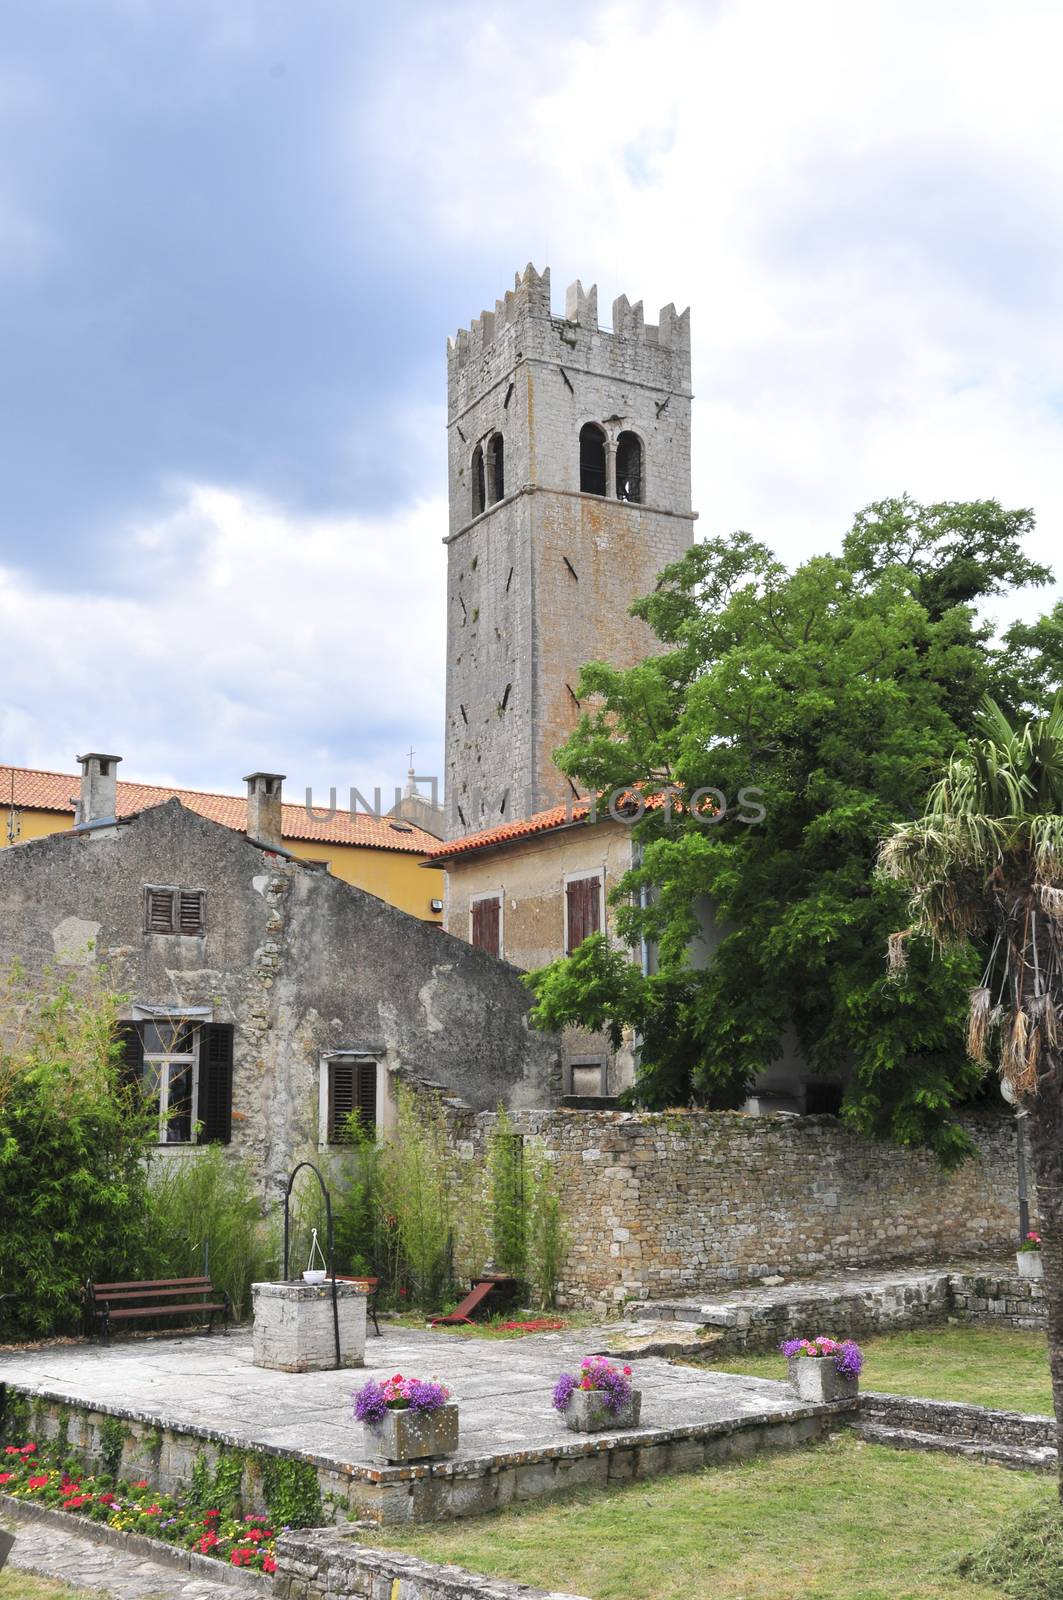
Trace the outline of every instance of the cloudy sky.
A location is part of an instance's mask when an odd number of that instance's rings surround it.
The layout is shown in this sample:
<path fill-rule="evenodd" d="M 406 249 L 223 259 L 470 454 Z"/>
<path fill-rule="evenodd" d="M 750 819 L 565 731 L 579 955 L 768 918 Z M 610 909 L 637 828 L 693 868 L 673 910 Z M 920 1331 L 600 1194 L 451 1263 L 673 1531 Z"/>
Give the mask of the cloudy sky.
<path fill-rule="evenodd" d="M 127 777 L 231 788 L 255 766 L 286 771 L 290 787 L 393 783 L 412 743 L 422 772 L 442 768 L 445 337 L 498 297 L 527 260 L 552 267 L 556 310 L 569 280 L 598 281 L 603 307 L 617 295 L 692 306 L 695 404 L 694 498 L 702 533 L 750 528 L 791 559 L 837 545 L 855 508 L 905 488 L 923 499 L 993 496 L 1039 513 L 1038 554 L 1054 558 L 1063 510 L 1063 249 L 1063 9 L 1053 0 L 736 0 L 603 4 L 541 0 L 534 8 L 424 0 L 6 0 L 0 53 L 0 759 L 66 769 L 86 746 L 121 752 Z M 1031 614 L 1049 603 L 1042 593 L 1010 605 Z"/>

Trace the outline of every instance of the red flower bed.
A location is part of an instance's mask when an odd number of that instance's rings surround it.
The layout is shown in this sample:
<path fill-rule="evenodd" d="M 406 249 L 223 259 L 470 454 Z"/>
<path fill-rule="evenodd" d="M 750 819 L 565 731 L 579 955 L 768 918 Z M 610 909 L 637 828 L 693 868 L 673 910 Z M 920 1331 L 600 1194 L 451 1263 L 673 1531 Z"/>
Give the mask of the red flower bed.
<path fill-rule="evenodd" d="M 139 1532 L 226 1562 L 270 1574 L 276 1571 L 274 1530 L 267 1517 L 226 1517 L 217 1508 L 202 1512 L 185 1505 L 179 1498 L 152 1491 L 146 1480 L 113 1484 L 110 1479 L 88 1475 L 72 1477 L 66 1469 L 48 1468 L 36 1460 L 36 1444 L 4 1447 L 7 1465 L 0 1478 L 3 1491 L 19 1499 L 49 1505 L 76 1516 L 86 1517 L 121 1531 Z"/>

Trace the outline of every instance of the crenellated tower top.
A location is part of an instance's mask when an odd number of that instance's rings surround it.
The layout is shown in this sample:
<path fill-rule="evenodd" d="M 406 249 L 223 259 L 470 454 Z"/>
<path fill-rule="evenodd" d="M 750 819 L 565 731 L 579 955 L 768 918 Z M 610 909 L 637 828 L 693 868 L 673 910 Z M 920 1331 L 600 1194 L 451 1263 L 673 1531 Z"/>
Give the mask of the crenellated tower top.
<path fill-rule="evenodd" d="M 496 301 L 494 311 L 484 310 L 468 329 L 462 328 L 448 340 L 448 369 L 452 378 L 470 363 L 482 360 L 505 331 L 527 317 L 551 322 L 560 329 L 569 328 L 589 335 L 620 341 L 637 341 L 686 357 L 686 369 L 689 377 L 690 331 L 689 308 L 678 314 L 673 302 L 661 309 L 657 324 L 646 323 L 642 300 L 633 303 L 623 294 L 612 302 L 612 330 L 599 327 L 597 284 L 585 291 L 578 278 L 566 291 L 564 317 L 553 317 L 549 267 L 539 273 L 530 261 L 522 274 L 516 272 L 513 289 Z"/>

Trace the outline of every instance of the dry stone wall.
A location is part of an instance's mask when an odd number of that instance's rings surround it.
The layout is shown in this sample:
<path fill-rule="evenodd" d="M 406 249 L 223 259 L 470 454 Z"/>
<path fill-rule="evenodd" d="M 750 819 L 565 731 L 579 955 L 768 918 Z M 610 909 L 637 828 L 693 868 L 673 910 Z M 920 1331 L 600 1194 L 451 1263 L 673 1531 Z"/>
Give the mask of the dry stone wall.
<path fill-rule="evenodd" d="M 1007 1114 L 971 1114 L 966 1121 L 976 1152 L 956 1173 L 944 1174 L 929 1153 L 903 1149 L 858 1137 L 830 1117 L 776 1118 L 712 1112 L 626 1113 L 559 1110 L 517 1113 L 514 1128 L 544 1148 L 555 1164 L 568 1221 L 570 1248 L 561 1283 L 564 1304 L 616 1304 L 629 1300 L 666 1300 L 772 1275 L 805 1278 L 873 1264 L 1005 1256 L 1013 1249 L 1017 1225 L 1015 1126 Z M 492 1115 L 455 1115 L 453 1129 L 458 1155 L 481 1163 Z"/>

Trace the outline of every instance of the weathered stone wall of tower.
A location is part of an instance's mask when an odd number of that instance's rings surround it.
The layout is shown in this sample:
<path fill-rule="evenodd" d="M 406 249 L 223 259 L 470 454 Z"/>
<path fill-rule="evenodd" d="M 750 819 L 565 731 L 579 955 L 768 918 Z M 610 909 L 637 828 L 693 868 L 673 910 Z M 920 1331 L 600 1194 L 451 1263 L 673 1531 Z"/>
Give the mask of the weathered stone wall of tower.
<path fill-rule="evenodd" d="M 570 287 L 564 318 L 552 315 L 548 269 L 539 276 L 530 265 L 511 292 L 451 343 L 448 365 L 450 501 L 446 761 L 448 832 L 452 836 L 554 804 L 570 790 L 551 759 L 580 714 L 576 694 L 581 665 L 594 658 L 630 666 L 655 647 L 648 629 L 627 615 L 632 599 L 653 589 L 660 568 L 679 557 L 691 542 L 689 313 L 665 307 L 657 325 L 645 325 L 641 304 L 614 301 L 612 332 L 598 328 L 596 291 Z M 609 471 L 606 496 L 580 492 L 580 429 L 590 421 L 605 431 Z M 615 499 L 615 450 L 621 432 L 636 433 L 642 448 L 642 492 L 638 504 Z M 504 482 L 500 498 L 478 511 L 475 452 L 499 434 L 504 442 Z"/>

